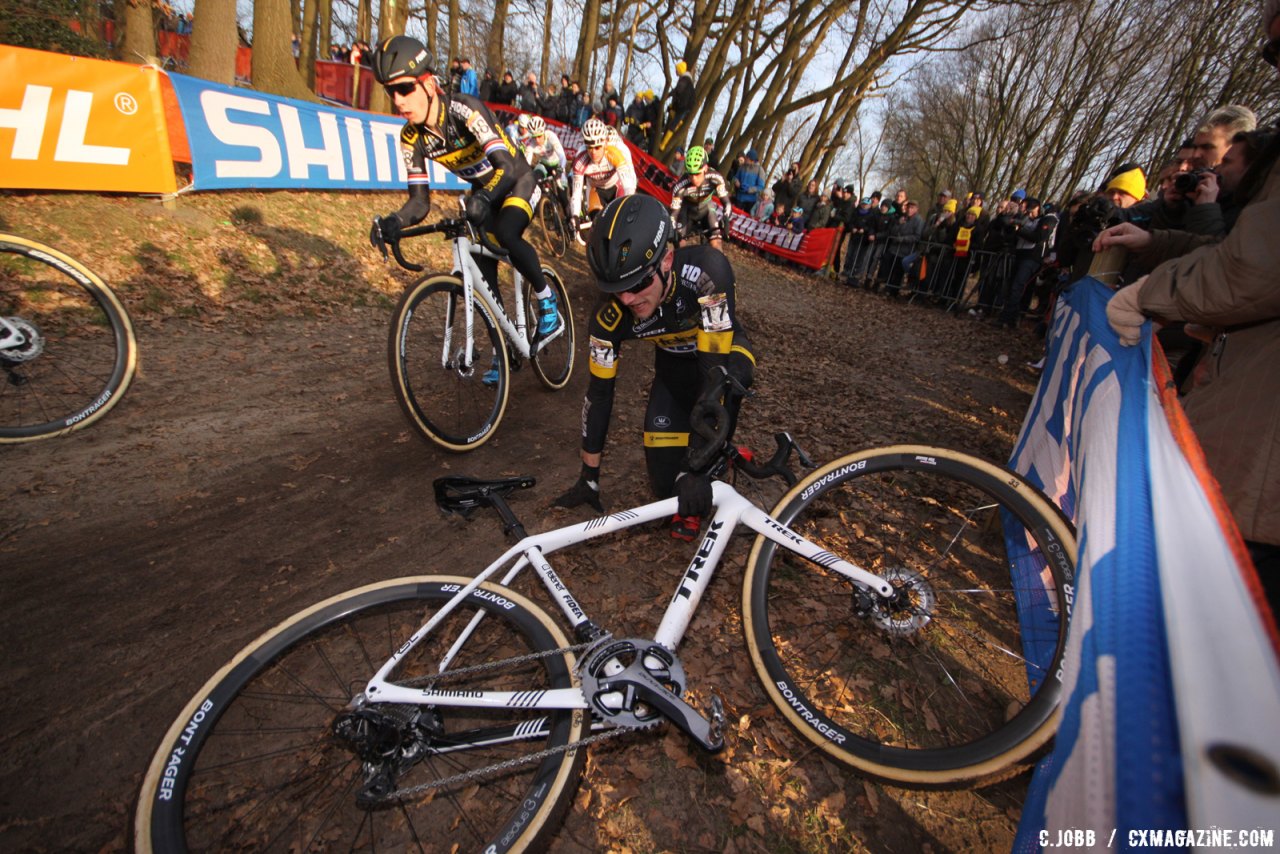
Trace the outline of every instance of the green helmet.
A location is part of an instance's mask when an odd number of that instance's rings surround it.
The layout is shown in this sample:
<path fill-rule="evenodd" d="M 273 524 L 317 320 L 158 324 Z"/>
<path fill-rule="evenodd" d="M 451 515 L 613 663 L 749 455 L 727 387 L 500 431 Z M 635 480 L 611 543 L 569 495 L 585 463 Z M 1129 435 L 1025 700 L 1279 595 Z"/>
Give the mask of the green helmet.
<path fill-rule="evenodd" d="M 696 174 L 700 173 L 704 170 L 706 163 L 706 150 L 701 146 L 693 146 L 688 149 L 685 156 L 685 170 L 686 174 Z"/>

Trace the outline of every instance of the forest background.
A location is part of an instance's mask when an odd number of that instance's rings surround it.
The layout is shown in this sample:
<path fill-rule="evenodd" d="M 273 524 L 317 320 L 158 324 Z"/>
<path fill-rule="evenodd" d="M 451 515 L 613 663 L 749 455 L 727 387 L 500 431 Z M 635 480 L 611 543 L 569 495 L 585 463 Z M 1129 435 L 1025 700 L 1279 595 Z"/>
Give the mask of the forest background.
<path fill-rule="evenodd" d="M 235 51 L 241 40 L 253 45 L 252 88 L 289 97 L 313 98 L 314 60 L 327 58 L 329 44 L 348 45 L 405 32 L 420 38 L 443 67 L 449 57 L 467 55 L 478 70 L 512 71 L 518 82 L 532 70 L 544 87 L 566 74 L 597 98 L 609 78 L 627 105 L 638 90 L 651 89 L 664 102 L 676 83 L 675 64 L 682 59 L 693 71 L 697 95 L 693 113 L 657 156 L 669 161 L 676 147 L 711 138 L 724 165 L 754 147 L 770 183 L 795 161 L 824 187 L 838 181 L 866 192 L 904 186 L 912 197 L 928 199 L 941 189 L 986 191 L 990 196 L 1022 187 L 1047 200 L 1061 200 L 1077 189 L 1092 189 L 1114 165 L 1133 160 L 1153 176 L 1211 108 L 1235 102 L 1252 108 L 1263 127 L 1280 121 L 1280 95 L 1271 69 L 1259 61 L 1259 0 L 677 0 L 177 0 L 175 7 L 152 0 L 0 0 L 0 43 L 143 63 L 157 56 L 156 32 L 171 15 L 190 11 L 194 18 L 188 74 L 228 84 L 234 83 Z M 106 17 L 114 20 L 115 44 L 94 37 Z M 389 111 L 380 91 L 373 109 Z M 294 58 L 293 35 L 300 38 L 299 59 Z"/>

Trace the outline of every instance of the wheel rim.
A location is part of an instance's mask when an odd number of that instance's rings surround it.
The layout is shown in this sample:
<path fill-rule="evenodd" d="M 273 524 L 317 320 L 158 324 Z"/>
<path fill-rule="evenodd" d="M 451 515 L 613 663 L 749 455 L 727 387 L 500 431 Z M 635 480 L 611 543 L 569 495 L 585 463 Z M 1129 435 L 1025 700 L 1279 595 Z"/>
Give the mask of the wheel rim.
<path fill-rule="evenodd" d="M 128 319 L 118 301 L 69 258 L 46 247 L 0 241 L 0 316 L 8 320 L 8 330 L 0 328 L 0 339 L 9 331 L 16 335 L 0 353 L 0 439 L 19 441 L 42 438 L 84 426 L 100 418 L 120 399 L 130 382 L 136 362 L 136 345 Z M 43 257 L 30 257 L 30 251 L 40 251 Z"/>
<path fill-rule="evenodd" d="M 753 580 L 754 651 L 780 701 L 799 711 L 795 721 L 808 736 L 838 752 L 852 754 L 863 767 L 916 769 L 922 772 L 971 767 L 974 774 L 988 774 L 990 763 L 1037 740 L 1053 719 L 1060 686 L 1056 671 L 1066 633 L 1060 611 L 1036 616 L 1023 603 L 1036 598 L 1062 603 L 1052 578 L 1048 588 L 1029 577 L 1015 584 L 1007 567 L 1032 559 L 1035 549 L 1054 548 L 1058 536 L 1023 505 L 997 500 L 992 481 L 966 482 L 938 468 L 866 472 L 821 491 L 794 519 L 778 517 L 803 536 L 864 568 L 889 578 L 900 593 L 898 605 L 887 610 L 834 572 L 813 566 L 768 543 L 758 548 L 762 577 Z M 1035 542 L 1008 550 L 1004 527 L 1019 525 L 1018 516 L 1033 523 Z"/>
<path fill-rule="evenodd" d="M 465 315 L 460 284 L 434 283 L 417 291 L 401 316 L 398 336 L 393 344 L 402 404 L 427 437 L 452 449 L 475 447 L 487 440 L 499 422 L 506 404 L 508 377 L 505 349 L 496 328 L 488 320 L 483 303 L 475 301 L 473 357 L 469 364 L 465 358 Z M 496 365 L 498 376 L 496 384 L 486 385 L 484 375 Z"/>

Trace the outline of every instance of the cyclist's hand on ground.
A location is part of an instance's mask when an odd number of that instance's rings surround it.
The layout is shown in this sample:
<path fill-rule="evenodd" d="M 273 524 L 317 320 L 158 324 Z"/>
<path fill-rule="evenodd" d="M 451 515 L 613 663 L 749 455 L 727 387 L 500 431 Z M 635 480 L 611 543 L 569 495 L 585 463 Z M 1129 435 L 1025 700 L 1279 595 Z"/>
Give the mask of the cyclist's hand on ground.
<path fill-rule="evenodd" d="M 583 470 L 574 486 L 554 501 L 554 506 L 565 508 L 573 508 L 586 504 L 601 513 L 605 512 L 600 496 L 599 481 L 599 469 L 589 467 L 584 464 Z"/>
<path fill-rule="evenodd" d="M 491 204 L 491 198 L 482 191 L 473 191 L 471 195 L 467 197 L 465 204 L 465 216 L 470 223 L 477 226 L 483 225 L 489 219 Z"/>
<path fill-rule="evenodd" d="M 393 243 L 398 239 L 403 224 L 398 214 L 393 213 L 386 216 L 373 218 L 370 234 L 370 240 L 371 246 L 381 252 L 383 259 L 388 258 L 386 243 Z"/>
<path fill-rule="evenodd" d="M 712 508 L 712 493 L 710 479 L 705 475 L 692 472 L 687 472 L 679 476 L 676 482 L 676 494 L 678 498 L 678 516 L 696 516 L 700 517 L 709 515 Z"/>

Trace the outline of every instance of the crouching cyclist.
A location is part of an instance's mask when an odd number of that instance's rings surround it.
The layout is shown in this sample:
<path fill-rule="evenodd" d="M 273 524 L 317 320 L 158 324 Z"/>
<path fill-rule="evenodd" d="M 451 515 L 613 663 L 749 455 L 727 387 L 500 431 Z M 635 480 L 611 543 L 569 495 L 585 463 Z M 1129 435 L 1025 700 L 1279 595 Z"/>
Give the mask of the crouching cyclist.
<path fill-rule="evenodd" d="M 662 203 L 647 195 L 631 195 L 612 201 L 594 221 L 586 246 L 588 264 L 603 295 L 590 323 L 590 378 L 583 405 L 580 477 L 575 485 L 555 502 L 558 507 L 575 507 L 586 504 L 604 513 L 600 497 L 600 464 L 613 406 L 615 378 L 623 342 L 634 339 L 655 344 L 655 372 L 649 393 L 644 429 L 645 456 L 652 490 L 659 499 L 679 495 L 679 511 L 672 521 L 672 536 L 692 540 L 711 507 L 711 482 L 705 473 L 687 470 L 686 459 L 691 442 L 691 417 L 696 402 L 718 388 L 721 367 L 746 388 L 752 383 L 754 360 L 745 330 L 736 315 L 735 279 L 729 261 L 720 251 L 704 244 L 674 249 L 672 221 Z M 723 402 L 734 420 L 741 402 L 740 392 Z M 701 446 L 701 437 L 693 434 L 692 445 Z"/>
<path fill-rule="evenodd" d="M 540 182 L 547 176 L 554 178 L 557 198 L 567 218 L 570 214 L 567 179 L 565 175 L 566 155 L 561 142 L 556 134 L 548 128 L 543 117 L 521 115 L 521 120 L 527 119 L 526 128 L 530 138 L 522 145 L 526 159 L 534 169 L 536 179 Z"/>
<path fill-rule="evenodd" d="M 685 155 L 685 175 L 673 186 L 670 210 L 676 225 L 677 236 L 682 243 L 695 227 L 706 233 L 711 247 L 722 249 L 722 237 L 728 234 L 732 212 L 729 190 L 723 177 L 706 163 L 707 157 L 704 147 L 692 146 Z M 717 200 L 723 210 L 717 208 Z"/>
<path fill-rule="evenodd" d="M 434 160 L 471 184 L 472 190 L 465 203 L 466 218 L 476 226 L 487 225 L 497 243 L 508 251 L 512 265 L 536 289 L 538 324 L 534 343 L 557 332 L 561 321 L 555 296 L 546 282 L 537 253 L 522 235 L 532 219 L 532 200 L 537 188 L 534 173 L 487 107 L 475 97 L 462 94 L 450 95 L 440 88 L 423 44 L 404 35 L 386 39 L 375 48 L 372 58 L 374 74 L 406 123 L 400 134 L 407 165 L 409 200 L 399 211 L 375 219 L 370 234 L 371 244 L 385 254 L 385 242 L 396 239 L 401 229 L 424 220 L 431 207 L 427 160 Z"/>

